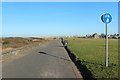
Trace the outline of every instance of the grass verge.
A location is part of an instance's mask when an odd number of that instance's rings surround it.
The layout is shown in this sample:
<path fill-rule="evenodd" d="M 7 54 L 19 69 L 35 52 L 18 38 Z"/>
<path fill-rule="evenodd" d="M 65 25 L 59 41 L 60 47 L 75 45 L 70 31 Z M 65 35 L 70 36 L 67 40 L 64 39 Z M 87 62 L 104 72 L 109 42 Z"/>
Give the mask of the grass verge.
<path fill-rule="evenodd" d="M 75 57 L 77 62 L 80 62 L 80 65 L 87 67 L 85 68 L 88 69 L 94 78 L 114 78 L 112 79 L 118 78 L 118 40 L 116 39 L 109 39 L 109 67 L 107 68 L 103 65 L 105 65 L 105 39 L 94 39 L 78 38 L 66 38 L 68 41 L 68 49 L 70 49 L 70 51 L 77 57 Z"/>

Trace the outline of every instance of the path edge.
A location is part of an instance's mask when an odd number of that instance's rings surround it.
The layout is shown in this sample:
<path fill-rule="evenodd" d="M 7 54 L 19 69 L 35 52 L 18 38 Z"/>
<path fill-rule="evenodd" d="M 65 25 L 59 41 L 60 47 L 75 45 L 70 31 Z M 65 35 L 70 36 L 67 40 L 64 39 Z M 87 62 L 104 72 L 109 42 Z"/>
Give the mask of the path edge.
<path fill-rule="evenodd" d="M 78 69 L 74 63 L 69 56 L 68 53 L 65 48 L 64 48 L 66 56 L 67 56 L 71 64 L 73 70 L 77 78 L 83 79 L 83 78 L 80 71 Z M 64 47 L 62 43 L 60 42 L 63 47 Z"/>

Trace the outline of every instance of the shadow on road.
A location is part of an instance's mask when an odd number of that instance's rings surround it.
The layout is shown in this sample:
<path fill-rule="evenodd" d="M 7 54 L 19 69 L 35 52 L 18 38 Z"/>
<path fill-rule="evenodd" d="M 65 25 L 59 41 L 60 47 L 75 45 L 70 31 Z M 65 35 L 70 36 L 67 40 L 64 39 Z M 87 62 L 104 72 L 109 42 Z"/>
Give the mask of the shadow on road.
<path fill-rule="evenodd" d="M 61 59 L 67 61 L 68 61 L 70 60 L 60 57 L 50 54 L 49 54 L 45 52 L 40 52 L 38 53 L 43 54 L 54 57 L 54 58 Z"/>
<path fill-rule="evenodd" d="M 93 78 L 93 76 L 89 70 L 88 70 L 86 66 L 82 65 L 80 60 L 76 60 L 76 56 L 66 47 L 65 48 L 68 53 L 68 54 L 73 62 L 74 62 L 77 67 L 81 73 L 81 75 L 82 75 L 84 80 L 95 80 L 97 79 Z"/>
<path fill-rule="evenodd" d="M 42 52 L 38 52 L 42 54 L 46 54 L 48 53 Z"/>

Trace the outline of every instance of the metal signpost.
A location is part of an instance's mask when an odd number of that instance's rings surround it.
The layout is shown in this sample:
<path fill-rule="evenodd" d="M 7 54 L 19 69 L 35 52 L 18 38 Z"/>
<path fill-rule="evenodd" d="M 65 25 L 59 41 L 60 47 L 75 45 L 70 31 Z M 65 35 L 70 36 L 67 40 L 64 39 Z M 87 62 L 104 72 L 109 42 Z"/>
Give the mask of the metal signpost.
<path fill-rule="evenodd" d="M 112 20 L 112 16 L 108 13 L 104 13 L 101 17 L 102 22 L 104 22 L 106 27 L 106 51 L 105 62 L 105 66 L 108 67 L 108 33 L 107 35 L 108 31 L 108 22 L 109 24 Z"/>

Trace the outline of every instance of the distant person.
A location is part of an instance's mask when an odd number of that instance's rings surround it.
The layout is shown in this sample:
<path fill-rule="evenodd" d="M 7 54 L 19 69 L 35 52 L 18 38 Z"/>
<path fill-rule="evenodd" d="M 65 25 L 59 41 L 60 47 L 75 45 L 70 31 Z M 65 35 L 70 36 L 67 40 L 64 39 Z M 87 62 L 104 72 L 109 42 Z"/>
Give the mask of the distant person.
<path fill-rule="evenodd" d="M 68 45 L 68 41 L 66 40 L 65 39 L 64 44 L 64 45 L 66 49 Z"/>
<path fill-rule="evenodd" d="M 61 42 L 63 43 L 63 38 L 61 38 Z"/>

